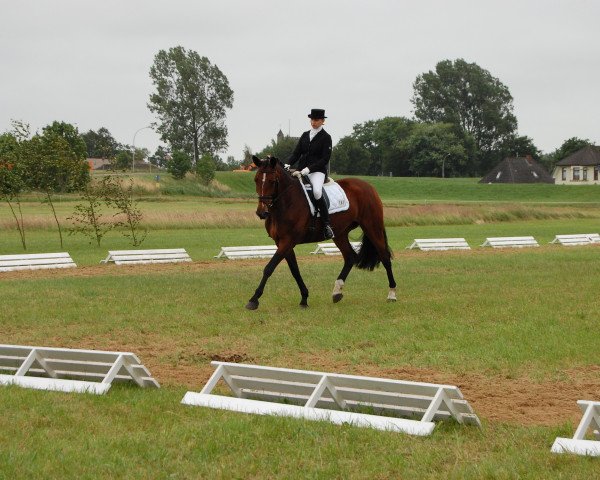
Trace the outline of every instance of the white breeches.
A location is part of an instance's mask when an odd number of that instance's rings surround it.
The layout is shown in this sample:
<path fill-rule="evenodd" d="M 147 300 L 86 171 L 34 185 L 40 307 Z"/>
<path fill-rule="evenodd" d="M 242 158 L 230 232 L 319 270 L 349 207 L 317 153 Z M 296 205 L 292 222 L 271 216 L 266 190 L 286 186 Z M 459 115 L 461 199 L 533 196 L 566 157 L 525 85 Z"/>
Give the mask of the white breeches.
<path fill-rule="evenodd" d="M 307 175 L 312 186 L 313 194 L 315 199 L 318 200 L 322 197 L 322 192 L 323 184 L 325 180 L 325 174 L 321 172 L 314 172 Z"/>

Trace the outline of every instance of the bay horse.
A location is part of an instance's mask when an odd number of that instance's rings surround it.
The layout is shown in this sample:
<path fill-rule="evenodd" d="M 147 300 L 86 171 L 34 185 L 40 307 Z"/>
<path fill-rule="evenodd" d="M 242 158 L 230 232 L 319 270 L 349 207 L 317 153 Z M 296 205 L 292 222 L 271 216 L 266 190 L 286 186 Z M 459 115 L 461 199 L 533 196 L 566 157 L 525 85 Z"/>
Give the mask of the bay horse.
<path fill-rule="evenodd" d="M 268 234 L 275 242 L 277 250 L 264 269 L 262 279 L 254 294 L 246 305 L 248 310 L 256 310 L 268 279 L 281 261 L 285 259 L 299 288 L 301 296 L 300 307 L 307 307 L 309 292 L 301 276 L 294 250 L 295 245 L 306 243 L 314 243 L 324 240 L 323 225 L 320 218 L 316 221 L 312 219 L 309 206 L 300 181 L 285 170 L 279 160 L 273 157 L 263 160 L 253 156 L 253 163 L 258 167 L 254 179 L 258 196 L 257 216 L 265 221 L 265 227 Z M 383 217 L 383 207 L 380 197 L 371 185 L 361 179 L 342 179 L 337 182 L 345 192 L 349 202 L 349 209 L 330 215 L 331 226 L 335 234 L 334 242 L 343 256 L 344 265 L 335 282 L 332 297 L 334 303 L 339 302 L 343 296 L 342 290 L 346 279 L 353 266 L 371 271 L 381 263 L 386 271 L 389 284 L 388 301 L 396 301 L 396 284 L 392 270 L 392 253 L 388 244 Z M 349 232 L 359 226 L 363 229 L 362 244 L 358 253 L 353 249 L 348 238 Z"/>

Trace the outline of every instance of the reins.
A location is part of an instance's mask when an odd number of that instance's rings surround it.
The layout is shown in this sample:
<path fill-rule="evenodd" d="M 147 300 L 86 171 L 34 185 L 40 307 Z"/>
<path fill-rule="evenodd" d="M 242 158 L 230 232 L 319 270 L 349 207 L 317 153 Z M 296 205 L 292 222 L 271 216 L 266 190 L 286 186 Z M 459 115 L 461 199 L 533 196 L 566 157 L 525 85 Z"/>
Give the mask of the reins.
<path fill-rule="evenodd" d="M 279 193 L 279 178 L 276 178 L 275 183 L 275 193 L 271 195 L 259 195 L 258 200 L 262 203 L 266 205 L 268 209 L 272 208 L 278 199 L 290 188 L 294 185 L 293 181 L 284 189 Z M 272 203 L 267 203 L 268 200 Z"/>

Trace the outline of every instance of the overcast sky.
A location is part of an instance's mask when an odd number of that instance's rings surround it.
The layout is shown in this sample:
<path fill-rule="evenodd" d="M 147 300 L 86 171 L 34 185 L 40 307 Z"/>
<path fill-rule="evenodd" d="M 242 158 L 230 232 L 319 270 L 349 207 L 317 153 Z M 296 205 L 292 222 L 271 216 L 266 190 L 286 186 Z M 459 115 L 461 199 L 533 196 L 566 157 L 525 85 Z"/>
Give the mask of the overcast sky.
<path fill-rule="evenodd" d="M 221 153 L 239 158 L 246 143 L 256 152 L 266 146 L 280 129 L 295 136 L 309 128 L 307 115 L 312 107 L 327 109 L 327 128 L 335 141 L 350 133 L 354 124 L 387 116 L 412 116 L 412 85 L 417 75 L 433 69 L 440 60 L 462 58 L 488 70 L 511 90 L 520 134 L 530 136 L 544 153 L 553 150 L 572 135 L 600 143 L 600 0 L 545 1 L 541 0 L 418 0 L 327 0 L 303 2 L 284 0 L 143 0 L 0 0 L 0 131 L 8 130 L 11 119 L 25 120 L 36 130 L 57 119 L 76 124 L 81 132 L 106 126 L 119 142 L 131 144 L 135 132 L 155 120 L 146 105 L 153 88 L 148 73 L 157 51 L 179 45 L 205 56 L 225 73 L 234 92 L 234 106 L 227 116 L 229 150 Z M 161 140 L 151 129 L 139 131 L 135 144 L 154 150 Z"/>

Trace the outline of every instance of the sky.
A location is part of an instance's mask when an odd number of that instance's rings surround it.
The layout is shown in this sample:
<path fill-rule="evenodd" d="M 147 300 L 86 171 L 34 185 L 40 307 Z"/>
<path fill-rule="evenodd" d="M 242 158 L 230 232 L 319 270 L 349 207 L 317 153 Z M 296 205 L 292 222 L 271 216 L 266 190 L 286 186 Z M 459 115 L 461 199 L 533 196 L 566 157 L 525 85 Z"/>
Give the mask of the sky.
<path fill-rule="evenodd" d="M 389 116 L 413 116 L 413 83 L 418 75 L 434 69 L 438 61 L 461 58 L 480 65 L 507 86 L 512 95 L 519 134 L 531 137 L 538 148 L 547 153 L 559 147 L 565 139 L 575 136 L 600 144 L 600 0 L 420 0 L 323 0 L 303 3 L 281 0 L 95 0 L 0 0 L 0 133 L 9 129 L 11 119 L 24 120 L 36 131 L 55 120 L 76 124 L 81 133 L 105 126 L 119 142 L 149 148 L 152 152 L 162 141 L 149 126 L 156 119 L 146 106 L 154 89 L 148 73 L 157 52 L 179 45 L 206 57 L 225 74 L 234 93 L 233 108 L 227 112 L 228 149 L 219 154 L 240 159 L 245 145 L 257 152 L 269 144 L 279 130 L 296 137 L 310 127 L 307 116 L 311 108 L 325 108 L 328 119 L 325 127 L 335 142 L 352 132 L 353 125 Z"/>

